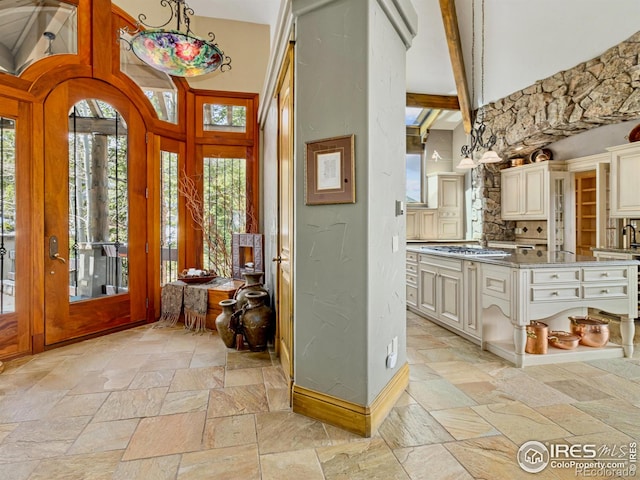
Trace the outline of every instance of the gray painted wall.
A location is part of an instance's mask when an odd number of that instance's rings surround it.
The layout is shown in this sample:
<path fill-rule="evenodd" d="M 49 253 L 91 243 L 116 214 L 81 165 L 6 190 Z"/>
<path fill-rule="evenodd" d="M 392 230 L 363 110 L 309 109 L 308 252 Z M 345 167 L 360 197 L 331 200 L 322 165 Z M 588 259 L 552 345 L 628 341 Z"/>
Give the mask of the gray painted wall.
<path fill-rule="evenodd" d="M 369 405 L 398 370 L 385 368 L 386 347 L 396 335 L 399 341 L 398 367 L 405 362 L 405 217 L 395 217 L 395 199 L 404 199 L 404 163 L 405 47 L 375 0 L 344 0 L 328 1 L 294 0 L 293 12 L 301 15 L 296 19 L 295 154 L 296 207 L 295 218 L 295 380 L 298 385 L 362 405 Z M 305 205 L 305 142 L 355 133 L 355 160 L 356 204 L 312 206 Z M 392 253 L 392 236 L 398 236 L 399 250 Z M 313 3 L 325 3 L 320 8 L 308 10 Z"/>

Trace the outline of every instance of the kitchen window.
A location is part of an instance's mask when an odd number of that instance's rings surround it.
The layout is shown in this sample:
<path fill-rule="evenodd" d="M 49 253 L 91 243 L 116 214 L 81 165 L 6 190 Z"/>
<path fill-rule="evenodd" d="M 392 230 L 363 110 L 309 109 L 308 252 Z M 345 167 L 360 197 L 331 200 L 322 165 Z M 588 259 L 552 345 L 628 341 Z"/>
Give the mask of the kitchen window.
<path fill-rule="evenodd" d="M 423 169 L 422 154 L 406 154 L 406 203 L 423 203 L 422 187 Z"/>

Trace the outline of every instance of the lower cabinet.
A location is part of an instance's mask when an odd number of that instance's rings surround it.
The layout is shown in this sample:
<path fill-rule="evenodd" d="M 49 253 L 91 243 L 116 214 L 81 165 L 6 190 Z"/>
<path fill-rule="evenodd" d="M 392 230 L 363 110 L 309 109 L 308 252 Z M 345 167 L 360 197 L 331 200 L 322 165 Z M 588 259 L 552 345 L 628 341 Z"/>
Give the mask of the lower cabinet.
<path fill-rule="evenodd" d="M 406 269 L 406 302 L 408 306 L 416 308 L 418 307 L 418 292 L 417 285 L 418 271 L 417 260 L 418 254 L 414 252 L 407 252 Z"/>
<path fill-rule="evenodd" d="M 419 299 L 418 310 L 429 317 L 459 330 L 463 330 L 463 294 L 462 290 L 463 284 L 463 275 L 462 266 L 463 262 L 459 260 L 439 258 L 424 254 L 418 254 L 418 279 Z"/>

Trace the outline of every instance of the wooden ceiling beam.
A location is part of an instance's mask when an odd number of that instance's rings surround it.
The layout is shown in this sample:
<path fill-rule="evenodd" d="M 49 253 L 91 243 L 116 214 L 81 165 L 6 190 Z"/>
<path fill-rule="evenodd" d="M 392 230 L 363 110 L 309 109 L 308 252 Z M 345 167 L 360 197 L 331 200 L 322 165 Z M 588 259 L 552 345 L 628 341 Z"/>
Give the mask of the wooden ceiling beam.
<path fill-rule="evenodd" d="M 455 5 L 455 0 L 439 0 L 447 43 L 449 51 L 458 98 L 465 132 L 470 133 L 472 125 L 472 109 L 467 82 L 460 36 L 459 32 L 457 16 Z"/>
<path fill-rule="evenodd" d="M 449 110 L 459 110 L 460 106 L 458 97 L 454 96 L 432 95 L 428 94 L 410 93 L 406 93 L 406 107 L 412 107 L 429 108 Z"/>

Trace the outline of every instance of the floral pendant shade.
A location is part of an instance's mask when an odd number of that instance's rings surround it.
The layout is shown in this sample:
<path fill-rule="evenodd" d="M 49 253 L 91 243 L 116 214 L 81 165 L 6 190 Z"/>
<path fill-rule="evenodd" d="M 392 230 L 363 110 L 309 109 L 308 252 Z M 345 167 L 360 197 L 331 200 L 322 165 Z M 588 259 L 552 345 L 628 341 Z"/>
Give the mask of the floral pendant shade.
<path fill-rule="evenodd" d="M 131 40 L 131 47 L 136 56 L 149 65 L 172 76 L 187 77 L 200 76 L 214 71 L 223 63 L 224 55 L 215 44 L 175 30 L 145 30 L 136 34 Z"/>

